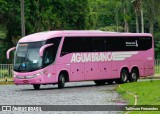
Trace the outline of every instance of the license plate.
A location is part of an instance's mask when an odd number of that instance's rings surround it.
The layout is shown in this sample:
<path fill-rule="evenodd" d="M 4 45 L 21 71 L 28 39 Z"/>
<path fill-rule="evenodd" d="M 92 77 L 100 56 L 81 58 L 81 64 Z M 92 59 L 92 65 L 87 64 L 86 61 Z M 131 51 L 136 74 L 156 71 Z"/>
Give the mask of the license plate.
<path fill-rule="evenodd" d="M 27 84 L 28 82 L 28 80 L 23 80 L 23 83 Z"/>

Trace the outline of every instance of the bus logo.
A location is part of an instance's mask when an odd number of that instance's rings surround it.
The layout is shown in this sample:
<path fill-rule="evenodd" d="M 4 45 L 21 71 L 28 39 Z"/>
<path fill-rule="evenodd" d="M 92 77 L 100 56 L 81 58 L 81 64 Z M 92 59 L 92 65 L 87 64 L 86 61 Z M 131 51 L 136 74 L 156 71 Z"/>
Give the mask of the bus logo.
<path fill-rule="evenodd" d="M 98 53 L 75 53 L 73 54 L 71 59 L 71 63 L 87 62 L 93 62 L 108 61 L 121 61 L 126 59 L 127 58 L 131 57 L 131 56 L 136 54 L 139 52 L 107 52 L 109 53 L 105 52 L 102 52 Z"/>

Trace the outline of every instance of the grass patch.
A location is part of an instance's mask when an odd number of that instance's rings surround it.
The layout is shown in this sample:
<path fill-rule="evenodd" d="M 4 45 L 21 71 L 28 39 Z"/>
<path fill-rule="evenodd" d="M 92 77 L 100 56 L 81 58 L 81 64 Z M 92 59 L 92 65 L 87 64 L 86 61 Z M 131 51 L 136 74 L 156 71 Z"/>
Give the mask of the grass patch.
<path fill-rule="evenodd" d="M 13 78 L 7 78 L 9 77 L 5 78 L 0 78 L 0 82 L 6 82 L 13 81 Z"/>
<path fill-rule="evenodd" d="M 138 96 L 138 100 L 137 105 L 160 105 L 160 88 L 159 90 L 160 84 L 160 80 L 153 80 L 149 81 L 137 82 L 131 83 L 121 84 L 121 87 L 126 90 Z M 128 103 L 129 105 L 133 105 L 134 103 L 134 97 L 128 94 L 123 90 L 119 88 L 117 88 L 117 90 L 123 98 L 129 101 Z M 131 112 L 131 114 L 143 114 L 141 113 L 150 114 L 159 114 L 159 112 L 157 111 L 133 111 L 135 112 Z"/>
<path fill-rule="evenodd" d="M 0 85 L 1 85 L 14 84 L 13 82 L 13 78 L 0 78 Z"/>
<path fill-rule="evenodd" d="M 13 77 L 12 72 L 7 70 L 8 69 L 2 69 L 4 70 L 0 69 L 0 81 L 12 81 L 13 79 Z"/>
<path fill-rule="evenodd" d="M 3 85 L 14 84 L 13 81 L 9 81 L 5 82 L 0 82 L 0 85 Z"/>

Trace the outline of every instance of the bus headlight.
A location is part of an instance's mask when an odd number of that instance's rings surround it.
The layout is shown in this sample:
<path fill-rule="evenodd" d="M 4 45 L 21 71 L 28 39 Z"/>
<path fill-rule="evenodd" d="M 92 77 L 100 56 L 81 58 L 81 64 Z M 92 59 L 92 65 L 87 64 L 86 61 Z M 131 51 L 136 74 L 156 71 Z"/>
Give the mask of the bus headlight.
<path fill-rule="evenodd" d="M 13 77 L 16 78 L 18 76 L 14 74 Z"/>
<path fill-rule="evenodd" d="M 41 75 L 45 73 L 45 71 L 41 71 L 38 73 L 31 76 L 35 77 Z"/>
<path fill-rule="evenodd" d="M 35 74 L 30 76 L 26 76 L 26 78 L 33 78 L 37 76 L 41 75 L 45 73 L 45 71 L 41 71 Z"/>

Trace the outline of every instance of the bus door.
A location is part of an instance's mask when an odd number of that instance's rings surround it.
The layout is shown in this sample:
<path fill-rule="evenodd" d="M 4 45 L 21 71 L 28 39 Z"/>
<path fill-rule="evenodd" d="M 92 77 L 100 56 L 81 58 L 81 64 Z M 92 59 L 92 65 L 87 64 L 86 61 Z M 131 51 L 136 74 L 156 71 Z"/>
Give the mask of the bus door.
<path fill-rule="evenodd" d="M 53 83 L 53 82 L 55 79 L 54 72 L 55 74 L 55 66 L 54 68 L 52 63 L 54 62 L 55 58 L 55 53 L 54 55 L 55 51 L 54 53 L 53 48 L 55 46 L 49 46 L 51 47 L 47 47 L 44 52 L 43 61 L 43 65 L 45 68 L 45 72 L 46 76 L 45 77 L 45 81 L 48 83 Z"/>

